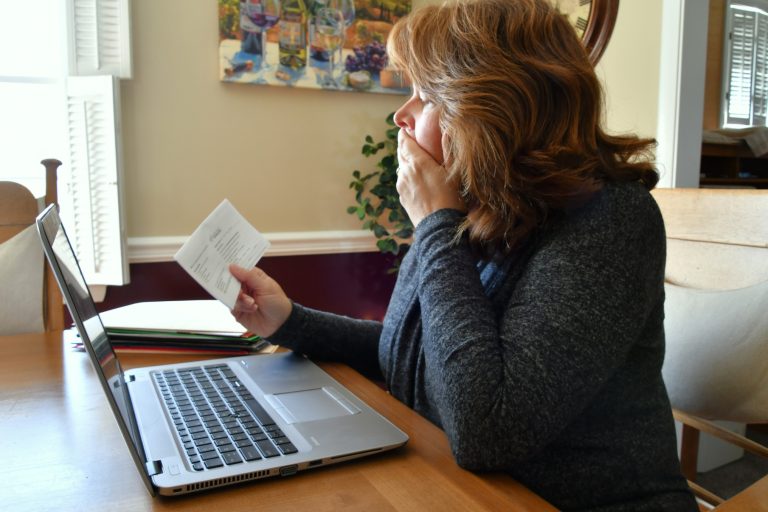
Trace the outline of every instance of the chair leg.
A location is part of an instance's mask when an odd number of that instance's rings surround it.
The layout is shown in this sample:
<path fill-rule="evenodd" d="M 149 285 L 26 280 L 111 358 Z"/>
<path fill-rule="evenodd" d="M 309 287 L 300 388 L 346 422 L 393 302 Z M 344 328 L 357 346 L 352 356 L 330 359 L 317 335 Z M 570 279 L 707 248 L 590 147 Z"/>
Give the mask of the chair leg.
<path fill-rule="evenodd" d="M 682 427 L 680 460 L 682 473 L 690 482 L 695 482 L 697 474 L 697 464 L 699 443 L 700 431 L 683 423 Z"/>

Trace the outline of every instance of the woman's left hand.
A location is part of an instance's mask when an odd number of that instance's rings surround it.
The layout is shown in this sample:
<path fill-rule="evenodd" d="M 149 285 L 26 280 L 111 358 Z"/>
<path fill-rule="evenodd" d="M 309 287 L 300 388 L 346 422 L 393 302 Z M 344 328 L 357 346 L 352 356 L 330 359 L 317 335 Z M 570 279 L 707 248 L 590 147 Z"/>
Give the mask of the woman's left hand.
<path fill-rule="evenodd" d="M 408 214 L 415 228 L 426 216 L 440 209 L 449 208 L 465 211 L 466 208 L 460 196 L 458 184 L 451 180 L 446 169 L 439 163 L 412 138 L 401 129 L 398 136 L 398 155 L 399 167 L 397 172 L 398 176 L 396 187 L 400 197 L 400 201 Z"/>

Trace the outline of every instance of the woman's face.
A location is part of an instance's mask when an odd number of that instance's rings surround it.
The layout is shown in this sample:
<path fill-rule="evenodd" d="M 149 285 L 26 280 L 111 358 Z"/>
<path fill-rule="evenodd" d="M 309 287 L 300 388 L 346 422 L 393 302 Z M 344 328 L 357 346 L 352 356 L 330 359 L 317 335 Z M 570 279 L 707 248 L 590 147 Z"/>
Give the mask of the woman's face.
<path fill-rule="evenodd" d="M 444 158 L 442 146 L 442 134 L 439 123 L 439 113 L 436 104 L 427 98 L 414 87 L 413 96 L 395 112 L 394 121 L 406 134 L 412 138 L 440 164 L 444 164 Z"/>

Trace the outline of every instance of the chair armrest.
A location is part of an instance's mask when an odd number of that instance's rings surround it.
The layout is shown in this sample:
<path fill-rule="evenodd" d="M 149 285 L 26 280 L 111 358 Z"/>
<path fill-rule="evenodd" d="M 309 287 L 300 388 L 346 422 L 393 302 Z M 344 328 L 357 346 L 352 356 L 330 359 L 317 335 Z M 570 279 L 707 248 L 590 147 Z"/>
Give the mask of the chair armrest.
<path fill-rule="evenodd" d="M 673 413 L 676 420 L 695 428 L 701 432 L 705 432 L 737 446 L 756 455 L 768 458 L 768 447 L 764 446 L 749 439 L 719 426 L 712 422 L 686 413 L 674 408 Z"/>

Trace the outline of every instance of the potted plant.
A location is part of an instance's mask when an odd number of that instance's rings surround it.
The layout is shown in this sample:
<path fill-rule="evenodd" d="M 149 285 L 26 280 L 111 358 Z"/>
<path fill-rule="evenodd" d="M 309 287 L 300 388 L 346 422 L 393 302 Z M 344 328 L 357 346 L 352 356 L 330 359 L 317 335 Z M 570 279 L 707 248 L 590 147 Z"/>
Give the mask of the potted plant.
<path fill-rule="evenodd" d="M 385 139 L 377 142 L 370 135 L 366 136 L 362 152 L 367 158 L 377 154 L 381 157 L 376 164 L 378 170 L 364 175 L 357 169 L 353 171 L 353 179 L 349 185 L 355 192 L 355 205 L 348 207 L 346 212 L 357 216 L 363 223 L 363 229 L 371 230 L 377 239 L 377 247 L 383 253 L 389 253 L 395 255 L 395 262 L 389 273 L 397 273 L 401 261 L 410 246 L 410 241 L 413 234 L 413 225 L 407 213 L 400 203 L 398 193 L 396 189 L 398 160 L 397 159 L 397 136 L 399 129 L 395 124 L 393 119 L 394 113 L 390 113 L 386 119 L 388 127 L 385 133 Z"/>

